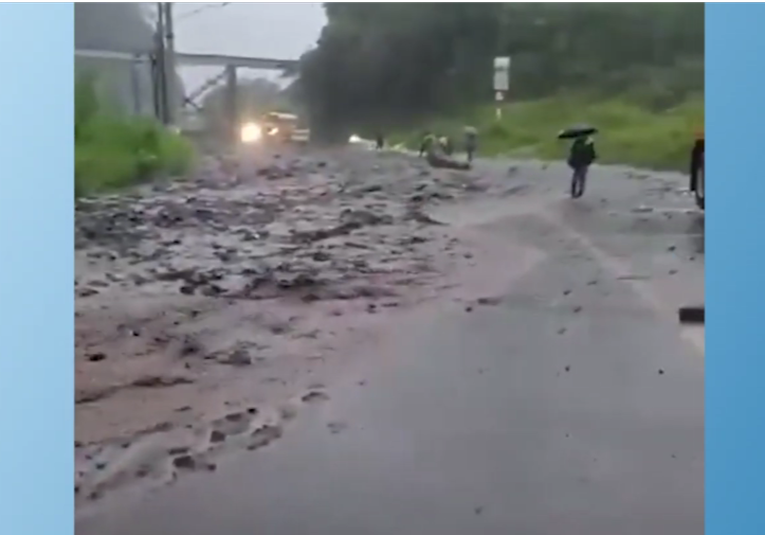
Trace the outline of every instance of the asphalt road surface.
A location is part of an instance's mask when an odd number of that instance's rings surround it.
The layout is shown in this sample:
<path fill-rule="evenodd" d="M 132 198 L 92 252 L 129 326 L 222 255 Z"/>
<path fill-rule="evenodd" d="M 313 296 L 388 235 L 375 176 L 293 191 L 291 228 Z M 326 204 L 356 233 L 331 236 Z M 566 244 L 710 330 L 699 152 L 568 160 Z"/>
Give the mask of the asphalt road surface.
<path fill-rule="evenodd" d="M 594 169 L 584 198 L 574 201 L 566 197 L 567 173 L 561 165 L 516 164 L 508 174 L 526 192 L 433 211 L 434 218 L 485 237 L 509 253 L 500 264 L 477 267 L 495 283 L 491 292 L 406 314 L 361 349 L 366 353 L 335 382 L 326 400 L 301 413 L 278 441 L 253 453 L 245 451 L 220 462 L 214 472 L 193 474 L 162 490 L 108 504 L 79 518 L 78 535 L 208 535 L 212 533 L 231 535 L 463 535 L 468 534 L 571 535 L 703 534 L 704 370 L 703 331 L 682 330 L 675 319 L 677 306 L 703 301 L 703 216 L 695 212 L 681 177 L 609 168 Z M 477 172 L 506 172 L 507 164 L 481 162 Z"/>

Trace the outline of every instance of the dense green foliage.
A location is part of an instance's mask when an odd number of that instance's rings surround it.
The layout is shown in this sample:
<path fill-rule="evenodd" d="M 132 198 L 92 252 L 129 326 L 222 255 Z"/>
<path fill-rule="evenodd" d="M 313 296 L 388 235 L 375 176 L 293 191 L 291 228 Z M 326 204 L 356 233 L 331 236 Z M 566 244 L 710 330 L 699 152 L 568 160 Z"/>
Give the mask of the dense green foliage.
<path fill-rule="evenodd" d="M 190 146 L 183 138 L 169 131 L 150 118 L 126 116 L 103 105 L 96 93 L 94 78 L 83 77 L 76 83 L 75 94 L 75 195 L 79 196 L 129 186 L 159 174 L 178 175 L 186 172 L 192 161 L 192 151 Z"/>
<path fill-rule="evenodd" d="M 572 124 L 582 121 L 599 125 L 604 134 L 597 137 L 599 163 L 613 163 L 628 164 L 646 168 L 687 170 L 693 131 L 703 128 L 703 98 L 693 97 L 660 113 L 652 112 L 639 105 L 623 100 L 612 99 L 593 102 L 585 98 L 569 98 L 556 97 L 512 104 L 505 107 L 502 121 L 496 121 L 494 105 L 476 107 L 469 114 L 421 122 L 423 127 L 441 134 L 449 135 L 459 142 L 462 138 L 464 124 L 474 124 L 481 133 L 479 143 L 479 154 L 486 156 L 507 156 L 551 160 L 565 159 L 568 143 L 557 140 L 556 135 L 562 124 Z M 420 145 L 422 127 L 406 133 L 392 135 L 390 141 L 394 144 L 401 143 L 413 149 Z"/>
<path fill-rule="evenodd" d="M 180 137 L 168 131 L 148 116 L 154 111 L 152 82 L 148 68 L 140 69 L 137 80 L 131 78 L 131 67 L 126 61 L 86 59 L 78 57 L 75 65 L 78 80 L 75 89 L 75 195 L 77 196 L 129 186 L 159 174 L 178 175 L 186 171 L 193 160 L 191 146 Z M 150 52 L 153 47 L 153 25 L 149 22 L 151 5 L 144 4 L 78 3 L 75 7 L 75 48 L 124 52 Z M 142 117 L 131 115 L 138 111 L 146 115 Z M 141 110 L 134 109 L 137 102 Z"/>
<path fill-rule="evenodd" d="M 414 117 L 471 109 L 494 98 L 491 85 L 494 56 L 512 56 L 510 100 L 516 102 L 572 94 L 586 94 L 590 102 L 617 96 L 651 112 L 669 109 L 703 92 L 704 4 L 652 3 L 553 3 L 451 3 L 372 3 L 368 4 L 334 3 L 325 5 L 328 21 L 315 48 L 301 59 L 300 92 L 312 111 L 314 126 L 355 127 L 374 124 L 386 127 Z"/>

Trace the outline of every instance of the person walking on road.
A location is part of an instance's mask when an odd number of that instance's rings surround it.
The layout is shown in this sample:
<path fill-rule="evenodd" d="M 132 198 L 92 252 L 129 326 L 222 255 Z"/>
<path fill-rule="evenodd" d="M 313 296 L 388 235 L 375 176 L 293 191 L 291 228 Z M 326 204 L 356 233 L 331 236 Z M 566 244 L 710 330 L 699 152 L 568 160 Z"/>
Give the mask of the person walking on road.
<path fill-rule="evenodd" d="M 453 152 L 453 148 L 451 140 L 448 136 L 441 136 L 438 141 L 440 146 L 443 151 L 447 156 L 451 156 Z"/>
<path fill-rule="evenodd" d="M 594 138 L 590 135 L 584 135 L 575 138 L 572 144 L 569 152 L 568 163 L 573 171 L 571 190 L 572 197 L 577 198 L 582 196 L 584 192 L 588 171 L 590 166 L 595 160 L 597 156 L 595 149 Z"/>
<path fill-rule="evenodd" d="M 471 126 L 466 126 L 465 129 L 465 140 L 464 140 L 468 163 L 472 163 L 475 153 L 477 149 L 477 130 Z"/>
<path fill-rule="evenodd" d="M 376 149 L 379 151 L 383 149 L 385 144 L 385 140 L 384 135 L 381 131 L 378 131 L 376 135 Z"/>
<path fill-rule="evenodd" d="M 430 132 L 426 131 L 423 136 L 419 152 L 419 157 L 421 158 L 426 155 L 437 141 L 435 136 Z"/>

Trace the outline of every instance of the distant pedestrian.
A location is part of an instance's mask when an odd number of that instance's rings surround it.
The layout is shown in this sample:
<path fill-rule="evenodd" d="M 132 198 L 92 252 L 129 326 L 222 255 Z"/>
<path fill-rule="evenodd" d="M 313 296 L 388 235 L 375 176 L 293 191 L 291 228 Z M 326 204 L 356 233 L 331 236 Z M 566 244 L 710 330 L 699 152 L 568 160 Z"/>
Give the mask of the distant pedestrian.
<path fill-rule="evenodd" d="M 451 140 L 448 136 L 441 136 L 438 141 L 440 146 L 443 151 L 447 156 L 451 156 L 453 152 L 453 146 Z"/>
<path fill-rule="evenodd" d="M 467 162 L 472 163 L 475 153 L 477 149 L 477 138 L 478 134 L 476 129 L 470 125 L 465 128 L 465 136 L 464 141 L 465 145 L 465 149 L 467 156 Z"/>
<path fill-rule="evenodd" d="M 433 134 L 428 131 L 425 131 L 420 145 L 419 154 L 420 159 L 427 154 L 434 146 L 437 142 L 436 138 Z"/>
<path fill-rule="evenodd" d="M 378 151 L 383 149 L 385 144 L 385 139 L 383 133 L 378 131 L 376 135 L 376 148 Z"/>
<path fill-rule="evenodd" d="M 597 157 L 593 136 L 588 135 L 584 135 L 575 138 L 571 146 L 568 159 L 568 164 L 573 169 L 572 184 L 572 197 L 580 197 L 584 193 L 588 171 L 590 167 Z"/>

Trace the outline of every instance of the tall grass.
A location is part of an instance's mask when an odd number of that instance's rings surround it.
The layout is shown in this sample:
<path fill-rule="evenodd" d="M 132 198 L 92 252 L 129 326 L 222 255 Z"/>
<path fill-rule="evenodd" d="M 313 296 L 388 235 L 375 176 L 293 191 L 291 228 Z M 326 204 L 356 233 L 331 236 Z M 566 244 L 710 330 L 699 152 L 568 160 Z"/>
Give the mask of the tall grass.
<path fill-rule="evenodd" d="M 599 162 L 624 164 L 656 169 L 686 169 L 694 133 L 704 128 L 704 109 L 703 96 L 694 96 L 675 106 L 659 111 L 633 99 L 612 99 L 604 101 L 588 97 L 554 98 L 504 105 L 502 119 L 497 121 L 494 106 L 483 106 L 454 117 L 434 119 L 423 126 L 440 135 L 447 134 L 460 141 L 464 125 L 469 124 L 479 129 L 479 152 L 485 156 L 511 156 L 552 160 L 565 158 L 568 145 L 555 137 L 562 128 L 578 123 L 589 123 L 600 129 L 597 139 Z M 419 143 L 421 132 L 392 136 L 392 141 L 404 143 L 407 147 L 415 147 Z"/>
<path fill-rule="evenodd" d="M 75 91 L 75 197 L 122 188 L 137 184 L 160 175 L 180 176 L 188 171 L 193 162 L 193 152 L 190 144 L 180 136 L 169 131 L 153 119 L 127 116 L 105 106 L 97 94 L 95 80 L 89 76 L 83 76 L 77 81 Z"/>

